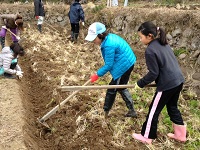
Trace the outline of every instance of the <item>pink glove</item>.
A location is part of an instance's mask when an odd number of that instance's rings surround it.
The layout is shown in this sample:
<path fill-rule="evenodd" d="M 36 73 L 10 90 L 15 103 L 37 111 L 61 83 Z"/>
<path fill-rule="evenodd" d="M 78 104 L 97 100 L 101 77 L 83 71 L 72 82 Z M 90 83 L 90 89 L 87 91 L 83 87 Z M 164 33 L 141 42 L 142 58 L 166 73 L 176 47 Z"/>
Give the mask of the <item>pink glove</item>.
<path fill-rule="evenodd" d="M 90 80 L 91 78 L 91 82 L 96 82 L 94 81 L 98 80 L 98 75 L 97 74 L 93 74 L 92 76 L 91 74 Z"/>
<path fill-rule="evenodd" d="M 39 19 L 39 16 L 35 16 L 36 19 Z"/>

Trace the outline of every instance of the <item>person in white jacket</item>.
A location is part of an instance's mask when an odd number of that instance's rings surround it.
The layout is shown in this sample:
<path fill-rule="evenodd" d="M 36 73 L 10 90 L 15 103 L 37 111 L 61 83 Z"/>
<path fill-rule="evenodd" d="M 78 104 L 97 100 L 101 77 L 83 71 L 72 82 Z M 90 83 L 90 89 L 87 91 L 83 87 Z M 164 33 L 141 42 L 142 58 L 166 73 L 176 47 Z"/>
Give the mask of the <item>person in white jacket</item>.
<path fill-rule="evenodd" d="M 24 50 L 20 45 L 19 43 L 13 43 L 9 46 L 11 47 L 5 47 L 3 48 L 1 53 L 0 54 L 0 75 L 4 75 L 4 77 L 10 78 L 14 78 L 16 77 L 12 75 L 16 75 L 19 79 L 20 78 L 23 76 L 23 73 L 19 65 L 18 64 L 18 59 L 17 61 L 18 56 L 23 56 L 24 54 Z"/>
<path fill-rule="evenodd" d="M 112 6 L 118 6 L 118 0 L 112 0 Z"/>

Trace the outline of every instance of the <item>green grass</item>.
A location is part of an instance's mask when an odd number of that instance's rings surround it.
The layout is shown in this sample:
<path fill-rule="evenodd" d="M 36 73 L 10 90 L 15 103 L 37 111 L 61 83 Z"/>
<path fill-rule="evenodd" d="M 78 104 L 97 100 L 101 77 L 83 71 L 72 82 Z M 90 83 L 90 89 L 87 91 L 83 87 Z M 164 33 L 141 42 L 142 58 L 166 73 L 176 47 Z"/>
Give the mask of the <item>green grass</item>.
<path fill-rule="evenodd" d="M 92 13 L 98 13 L 99 12 L 107 6 L 103 4 L 99 5 L 96 5 L 95 8 L 92 9 Z"/>
<path fill-rule="evenodd" d="M 162 117 L 163 120 L 162 121 L 164 125 L 171 126 L 172 123 L 169 116 L 168 117 L 167 109 L 165 106 L 164 108 L 161 113 L 162 113 L 163 119 Z"/>
<path fill-rule="evenodd" d="M 200 120 L 200 105 L 199 100 L 189 100 L 188 102 L 187 100 L 188 105 L 190 108 L 190 114 L 192 114 L 194 118 L 190 118 L 192 119 L 196 119 L 195 118 L 199 120 Z M 200 121 L 198 122 L 200 123 Z M 200 128 L 200 124 L 199 125 Z"/>
<path fill-rule="evenodd" d="M 174 52 L 175 56 L 177 57 L 182 54 L 185 53 L 187 54 L 188 52 L 189 51 L 183 48 L 179 48 L 181 49 L 175 49 Z"/>
<path fill-rule="evenodd" d="M 168 115 L 166 107 L 163 109 L 159 117 L 158 130 L 159 133 L 165 137 L 157 137 L 162 139 L 164 139 L 162 138 L 169 140 L 169 146 L 168 144 L 166 145 L 165 143 L 165 147 L 169 147 L 172 146 L 178 149 L 191 150 L 197 150 L 200 146 L 200 105 L 199 100 L 193 98 L 197 97 L 193 95 L 196 95 L 191 91 L 187 91 L 188 99 L 186 100 L 183 99 L 182 96 L 179 97 L 178 106 L 183 118 L 184 122 L 187 126 L 187 141 L 185 144 L 179 145 L 174 141 L 167 138 L 167 133 L 172 132 L 173 132 L 172 125 L 172 123 L 169 116 Z M 133 98 L 135 102 L 135 109 L 141 111 L 139 112 L 146 116 L 147 113 L 149 108 L 149 105 L 152 100 L 155 88 L 142 88 L 144 89 L 139 89 L 135 91 L 134 90 L 131 92 Z M 136 82 L 137 80 L 137 74 L 133 74 L 135 75 L 130 77 L 135 80 L 131 82 Z M 139 124 L 136 126 L 141 126 L 142 122 L 138 120 L 138 121 L 133 124 Z"/>
<path fill-rule="evenodd" d="M 140 37 L 138 35 L 136 31 L 135 33 L 133 33 L 132 37 L 131 37 L 133 41 L 140 41 Z"/>

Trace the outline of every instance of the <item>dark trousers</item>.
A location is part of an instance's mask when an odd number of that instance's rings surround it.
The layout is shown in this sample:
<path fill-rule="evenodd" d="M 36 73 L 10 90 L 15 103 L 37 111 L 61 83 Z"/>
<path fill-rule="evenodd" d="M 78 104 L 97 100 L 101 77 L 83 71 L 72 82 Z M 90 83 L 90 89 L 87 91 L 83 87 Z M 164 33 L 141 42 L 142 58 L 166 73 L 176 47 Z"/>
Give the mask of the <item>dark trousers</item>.
<path fill-rule="evenodd" d="M 183 83 L 178 86 L 172 89 L 166 91 L 160 92 L 156 92 L 151 103 L 149 107 L 149 111 L 147 115 L 146 120 L 143 124 L 141 134 L 145 137 L 147 138 L 154 139 L 157 137 L 157 130 L 158 118 L 160 113 L 166 104 L 168 114 L 172 122 L 179 125 L 184 125 L 182 117 L 177 105 L 178 99 L 183 86 Z"/>
<path fill-rule="evenodd" d="M 104 111 L 109 111 L 112 107 L 113 103 L 114 103 L 117 92 L 119 92 L 121 95 L 121 91 L 125 90 L 125 89 L 108 89 L 106 93 L 106 96 L 104 105 L 103 109 L 104 107 Z M 126 85 L 128 83 L 130 76 L 131 73 L 134 67 L 134 65 L 132 66 L 119 78 L 115 80 L 113 78 L 109 84 L 110 85 Z M 133 104 L 132 99 L 124 99 L 124 98 L 122 99 L 127 101 L 125 101 L 127 106 L 129 109 L 133 109 Z M 126 94 L 127 92 L 129 93 L 127 89 L 126 89 Z"/>
<path fill-rule="evenodd" d="M 12 63 L 10 67 L 10 69 L 15 69 L 17 65 L 17 63 Z"/>
<path fill-rule="evenodd" d="M 17 62 L 15 63 L 11 63 L 10 68 L 11 69 L 15 69 L 17 64 Z M 9 77 L 13 75 L 10 74 L 5 72 L 4 75 L 5 76 Z"/>
<path fill-rule="evenodd" d="M 73 33 L 77 33 L 78 35 L 79 31 L 79 23 L 71 23 L 71 30 Z"/>

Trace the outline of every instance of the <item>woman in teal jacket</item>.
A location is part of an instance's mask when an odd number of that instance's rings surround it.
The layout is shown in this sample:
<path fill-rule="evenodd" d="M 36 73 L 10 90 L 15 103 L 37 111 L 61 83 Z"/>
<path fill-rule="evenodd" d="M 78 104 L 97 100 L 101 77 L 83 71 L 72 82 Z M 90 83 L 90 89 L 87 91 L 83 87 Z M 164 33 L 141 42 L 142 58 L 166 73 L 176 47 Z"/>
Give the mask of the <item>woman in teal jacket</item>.
<path fill-rule="evenodd" d="M 99 77 L 103 76 L 108 72 L 110 72 L 112 76 L 112 79 L 109 85 L 124 85 L 128 83 L 130 75 L 134 67 L 134 65 L 136 61 L 136 57 L 133 51 L 129 45 L 124 39 L 119 36 L 115 34 L 109 33 L 106 32 L 106 28 L 105 25 L 99 22 L 94 22 L 96 23 L 91 24 L 88 31 L 88 35 L 86 36 L 85 40 L 90 41 L 96 44 L 101 46 L 101 50 L 102 56 L 104 60 L 104 64 L 95 74 L 91 76 L 91 82 L 95 82 L 98 78 Z M 117 92 L 119 92 L 121 95 L 126 104 L 126 105 L 129 110 L 127 114 L 124 116 L 129 117 L 137 117 L 137 115 L 134 109 L 133 105 L 133 101 L 132 97 L 127 89 L 108 89 L 106 94 L 105 101 L 104 105 L 105 117 L 107 117 L 109 112 L 112 107 L 113 103 L 114 103 Z"/>

